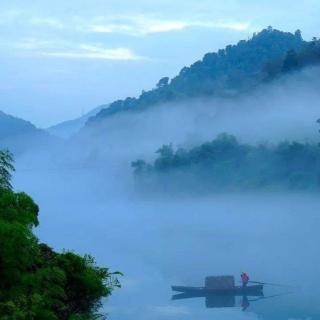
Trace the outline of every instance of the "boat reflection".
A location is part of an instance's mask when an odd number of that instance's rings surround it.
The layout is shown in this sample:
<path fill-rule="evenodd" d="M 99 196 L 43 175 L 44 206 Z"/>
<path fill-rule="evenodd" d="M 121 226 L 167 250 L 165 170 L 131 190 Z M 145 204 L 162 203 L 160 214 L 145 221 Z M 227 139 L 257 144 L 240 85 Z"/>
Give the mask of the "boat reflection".
<path fill-rule="evenodd" d="M 205 298 L 205 302 L 206 308 L 229 308 L 236 307 L 236 297 L 240 295 L 232 294 L 212 294 L 208 293 L 200 294 L 202 293 L 197 294 L 191 293 L 179 293 L 181 294 L 176 294 L 172 296 L 172 300 L 179 300 L 195 298 L 201 298 L 201 297 Z M 263 296 L 263 292 L 254 296 L 250 296 L 242 295 L 241 306 L 244 311 L 250 306 L 250 302 L 257 301 L 262 299 L 269 298 Z M 257 297 L 255 300 L 251 298 Z"/>
<path fill-rule="evenodd" d="M 255 302 L 263 299 L 267 299 L 283 295 L 284 293 L 271 296 L 264 296 L 263 291 L 263 285 L 245 286 L 247 287 L 237 286 L 236 287 L 233 276 L 221 276 L 217 277 L 207 277 L 205 281 L 205 287 L 199 287 L 173 286 L 171 290 L 181 292 L 172 296 L 172 300 L 177 300 L 197 298 L 205 298 L 205 302 L 206 308 L 233 308 L 238 306 L 242 308 L 243 311 L 247 310 L 252 302 Z M 237 299 L 238 296 L 241 299 Z"/>

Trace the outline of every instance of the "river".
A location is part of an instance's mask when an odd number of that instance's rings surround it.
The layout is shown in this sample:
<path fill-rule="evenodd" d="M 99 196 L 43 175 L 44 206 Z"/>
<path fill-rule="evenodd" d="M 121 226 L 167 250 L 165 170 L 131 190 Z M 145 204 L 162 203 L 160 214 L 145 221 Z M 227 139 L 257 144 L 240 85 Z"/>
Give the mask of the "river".
<path fill-rule="evenodd" d="M 41 240 L 60 250 L 67 248 L 80 253 L 91 253 L 96 259 L 98 264 L 125 273 L 121 280 L 122 288 L 114 291 L 112 296 L 104 301 L 104 309 L 110 320 L 213 319 L 225 320 L 232 319 L 266 319 L 271 320 L 320 319 L 320 305 L 318 301 L 320 286 L 319 276 L 320 264 L 319 246 L 320 240 L 320 200 L 317 194 L 270 193 L 266 194 L 224 194 L 201 197 L 146 197 L 130 193 L 112 192 L 112 183 L 103 189 L 103 178 L 91 180 L 89 173 L 79 173 L 76 180 L 73 175 L 22 171 L 17 173 L 14 182 L 16 189 L 25 191 L 32 195 L 41 208 L 40 223 L 37 233 Z M 239 280 L 241 271 L 248 272 L 252 280 L 283 284 L 292 287 L 265 286 L 265 299 L 250 302 L 250 306 L 243 312 L 241 305 L 241 297 L 237 297 L 234 308 L 206 308 L 206 298 L 172 300 L 171 285 L 203 286 L 205 277 L 213 275 L 233 275 Z"/>

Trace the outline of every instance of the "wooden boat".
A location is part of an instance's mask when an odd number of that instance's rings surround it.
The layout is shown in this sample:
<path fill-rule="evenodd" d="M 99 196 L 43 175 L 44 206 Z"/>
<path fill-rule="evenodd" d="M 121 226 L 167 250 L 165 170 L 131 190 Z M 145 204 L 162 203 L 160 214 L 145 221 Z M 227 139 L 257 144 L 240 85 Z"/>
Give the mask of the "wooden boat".
<path fill-rule="evenodd" d="M 222 295 L 230 295 L 241 296 L 245 295 L 250 296 L 258 296 L 263 295 L 263 285 L 253 285 L 245 287 L 239 286 L 235 286 L 227 288 L 219 288 L 199 287 L 177 286 L 172 286 L 172 290 L 178 292 L 200 296 L 204 296 L 209 294 Z"/>

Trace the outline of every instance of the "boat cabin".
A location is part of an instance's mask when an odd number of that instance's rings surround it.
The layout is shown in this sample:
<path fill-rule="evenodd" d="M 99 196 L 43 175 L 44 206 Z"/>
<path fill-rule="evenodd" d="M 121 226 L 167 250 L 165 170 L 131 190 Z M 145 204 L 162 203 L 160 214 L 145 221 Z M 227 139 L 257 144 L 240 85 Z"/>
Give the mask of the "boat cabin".
<path fill-rule="evenodd" d="M 227 275 L 225 276 L 209 276 L 205 278 L 205 288 L 215 290 L 224 290 L 233 289 L 235 286 L 235 280 L 234 276 L 231 276 Z"/>

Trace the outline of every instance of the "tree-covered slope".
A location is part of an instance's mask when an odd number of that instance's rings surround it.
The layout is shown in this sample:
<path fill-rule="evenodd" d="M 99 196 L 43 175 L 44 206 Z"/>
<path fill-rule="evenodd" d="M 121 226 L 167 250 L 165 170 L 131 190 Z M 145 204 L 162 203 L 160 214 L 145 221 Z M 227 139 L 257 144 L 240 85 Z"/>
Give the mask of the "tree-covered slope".
<path fill-rule="evenodd" d="M 276 145 L 261 144 L 257 145 L 250 145 L 239 142 L 234 136 L 223 134 L 213 140 L 190 149 L 181 148 L 175 149 L 170 145 L 164 145 L 157 152 L 158 156 L 153 163 L 146 163 L 143 159 L 132 162 L 138 182 L 141 186 L 147 186 L 146 190 L 159 189 L 174 191 L 202 191 L 251 190 L 276 190 L 280 189 L 291 190 L 320 190 L 320 148 L 318 144 L 314 144 L 285 141 Z"/>
<path fill-rule="evenodd" d="M 160 80 L 154 89 L 144 92 L 137 98 L 128 97 L 124 100 L 115 101 L 107 108 L 101 110 L 96 116 L 89 119 L 88 124 L 92 123 L 118 113 L 132 110 L 137 111 L 146 109 L 158 104 L 196 97 L 209 96 L 231 96 L 251 89 L 275 76 L 293 69 L 308 64 L 304 62 L 316 63 L 320 61 L 319 41 L 306 42 L 302 39 L 300 31 L 296 31 L 294 34 L 273 29 L 269 27 L 247 40 L 243 40 L 235 45 L 230 45 L 215 53 L 209 53 L 189 67 L 184 67 L 177 76 L 172 79 L 165 77 Z M 299 57 L 302 59 L 298 64 Z"/>

